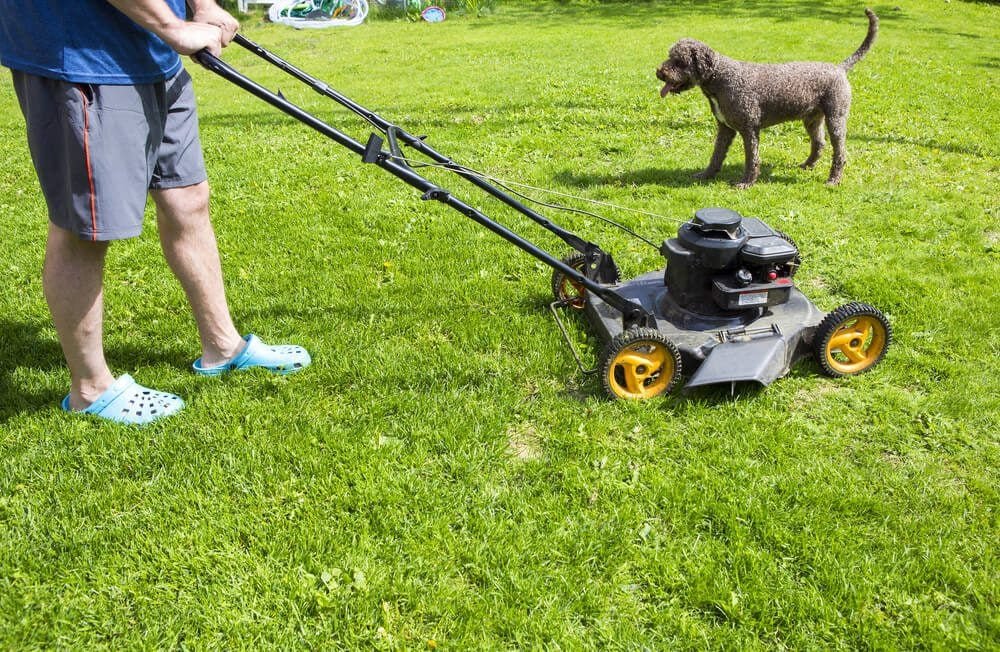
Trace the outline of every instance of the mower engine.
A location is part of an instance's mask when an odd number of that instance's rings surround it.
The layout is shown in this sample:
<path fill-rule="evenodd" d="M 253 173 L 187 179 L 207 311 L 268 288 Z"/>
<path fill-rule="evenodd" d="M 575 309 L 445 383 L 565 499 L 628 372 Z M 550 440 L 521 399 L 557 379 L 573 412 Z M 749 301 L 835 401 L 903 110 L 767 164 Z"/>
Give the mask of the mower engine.
<path fill-rule="evenodd" d="M 800 263 L 798 249 L 788 237 L 754 218 L 745 218 L 735 211 L 721 208 L 704 208 L 697 211 L 693 220 L 681 226 L 676 237 L 666 240 L 660 250 L 668 262 L 663 282 L 676 303 L 686 310 L 705 315 L 720 315 L 741 312 L 763 313 L 767 308 L 788 302 L 793 284 L 792 278 Z"/>

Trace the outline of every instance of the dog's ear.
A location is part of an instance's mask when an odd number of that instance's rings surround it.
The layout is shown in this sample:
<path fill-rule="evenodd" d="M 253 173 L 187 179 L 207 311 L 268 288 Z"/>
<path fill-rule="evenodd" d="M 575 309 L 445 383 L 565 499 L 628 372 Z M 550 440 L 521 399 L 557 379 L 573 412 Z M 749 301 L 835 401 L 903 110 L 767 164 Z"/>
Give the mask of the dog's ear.
<path fill-rule="evenodd" d="M 699 82 L 704 81 L 711 77 L 717 61 L 717 55 L 711 48 L 704 44 L 693 40 L 690 49 L 690 54 L 692 65 L 694 75 Z"/>

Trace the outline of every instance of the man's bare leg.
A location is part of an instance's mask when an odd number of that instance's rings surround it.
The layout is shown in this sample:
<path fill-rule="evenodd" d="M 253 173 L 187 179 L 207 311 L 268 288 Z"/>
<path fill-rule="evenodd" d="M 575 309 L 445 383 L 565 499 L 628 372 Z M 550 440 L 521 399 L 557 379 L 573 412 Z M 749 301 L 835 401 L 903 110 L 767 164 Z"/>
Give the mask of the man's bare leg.
<path fill-rule="evenodd" d="M 70 407 L 75 410 L 85 409 L 115 381 L 105 359 L 103 345 L 103 272 L 108 243 L 88 241 L 71 232 L 50 223 L 43 272 L 43 289 L 71 376 Z"/>
<path fill-rule="evenodd" d="M 156 206 L 160 239 L 166 260 L 185 291 L 198 327 L 202 349 L 202 365 L 210 367 L 224 363 L 236 356 L 246 345 L 233 323 L 226 299 L 218 250 L 209 212 L 209 189 L 206 181 L 192 186 L 151 191 Z"/>

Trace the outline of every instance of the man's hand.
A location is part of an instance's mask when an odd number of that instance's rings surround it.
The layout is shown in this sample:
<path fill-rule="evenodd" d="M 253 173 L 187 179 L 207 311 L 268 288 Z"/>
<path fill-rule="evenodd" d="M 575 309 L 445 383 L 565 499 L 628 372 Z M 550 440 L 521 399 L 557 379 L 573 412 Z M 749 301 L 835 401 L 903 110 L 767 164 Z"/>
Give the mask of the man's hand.
<path fill-rule="evenodd" d="M 240 26 L 238 21 L 230 14 L 219 6 L 212 0 L 204 0 L 200 2 L 193 2 L 194 12 L 192 20 L 197 23 L 213 25 L 219 28 L 222 33 L 222 47 L 227 46 L 238 31 Z"/>
<path fill-rule="evenodd" d="M 195 22 L 178 21 L 159 34 L 164 41 L 173 49 L 181 55 L 191 55 L 206 48 L 212 55 L 217 57 L 221 55 L 221 51 L 229 39 L 224 39 L 223 30 L 214 25 Z"/>

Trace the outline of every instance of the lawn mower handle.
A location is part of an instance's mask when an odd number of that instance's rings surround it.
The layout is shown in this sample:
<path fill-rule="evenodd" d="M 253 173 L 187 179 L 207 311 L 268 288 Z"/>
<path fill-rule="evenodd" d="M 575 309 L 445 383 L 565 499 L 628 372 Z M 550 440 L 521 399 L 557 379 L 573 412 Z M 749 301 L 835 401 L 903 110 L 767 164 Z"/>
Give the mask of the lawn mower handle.
<path fill-rule="evenodd" d="M 191 55 L 194 60 L 207 69 L 317 131 L 420 191 L 422 200 L 436 200 L 461 213 L 541 261 L 582 285 L 621 313 L 624 327 L 639 326 L 655 327 L 655 317 L 646 309 L 596 281 L 491 219 L 479 210 L 456 198 L 450 193 L 417 173 L 409 166 L 399 161 L 390 153 L 379 150 L 373 157 L 371 149 L 277 94 L 261 86 L 206 50 Z M 251 42 L 241 37 L 241 41 Z"/>

